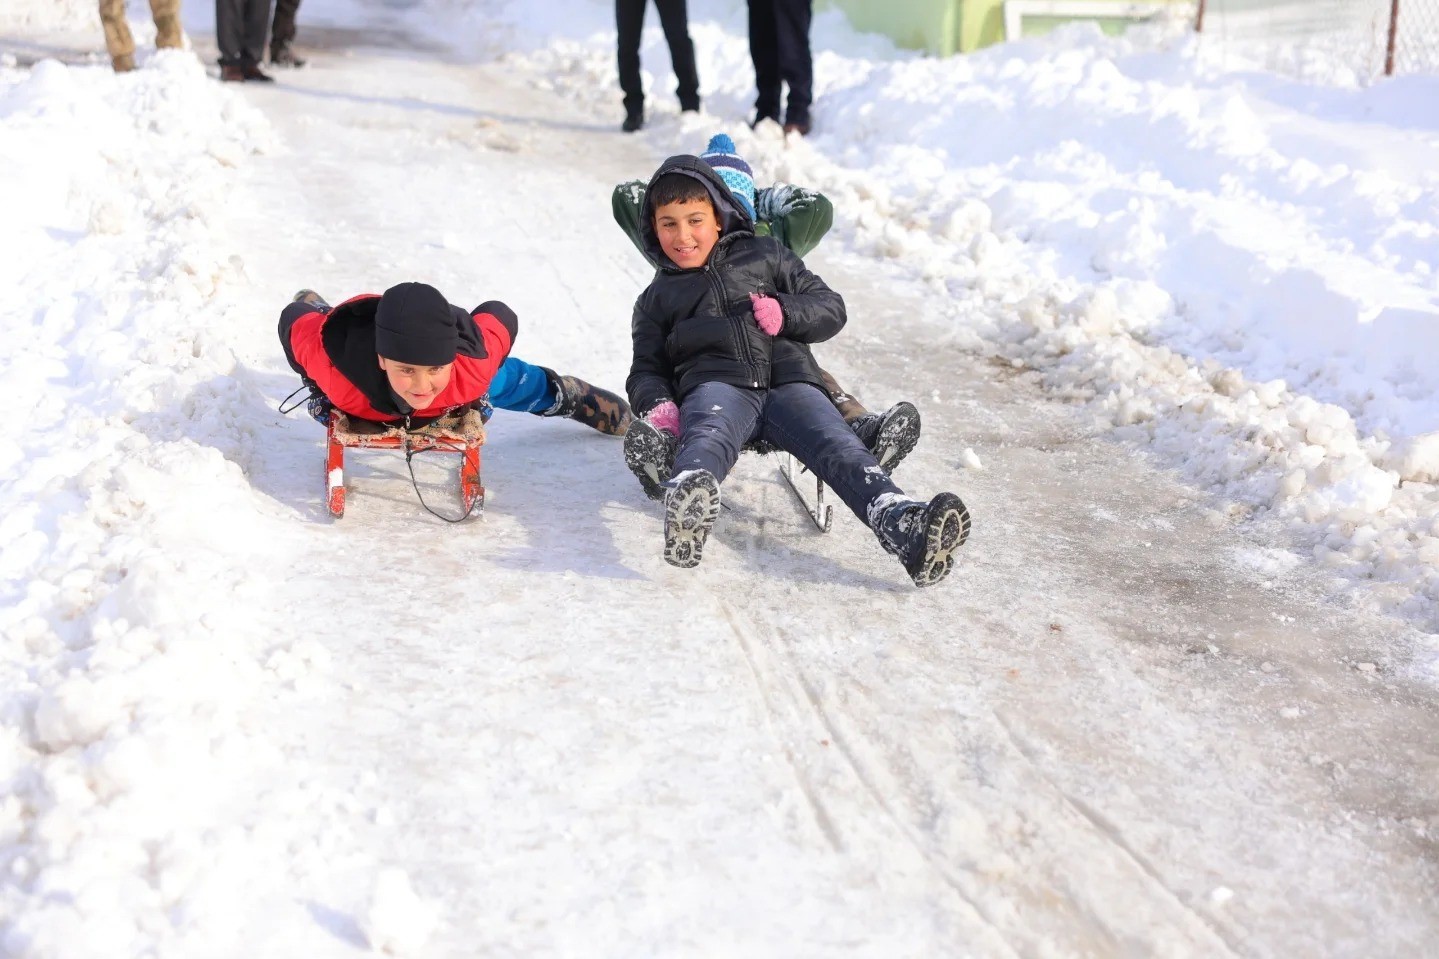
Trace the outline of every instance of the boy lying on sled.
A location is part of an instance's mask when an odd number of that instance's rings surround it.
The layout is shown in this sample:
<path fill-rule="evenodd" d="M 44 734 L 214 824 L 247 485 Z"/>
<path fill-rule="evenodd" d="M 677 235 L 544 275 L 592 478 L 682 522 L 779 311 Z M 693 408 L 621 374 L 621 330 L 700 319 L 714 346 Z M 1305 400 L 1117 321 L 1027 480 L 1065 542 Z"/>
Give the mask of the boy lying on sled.
<path fill-rule="evenodd" d="M 449 303 L 435 287 L 413 282 L 396 285 L 381 295 L 361 294 L 332 307 L 313 291 L 303 289 L 281 313 L 278 332 L 288 362 L 311 392 L 306 408 L 317 421 L 327 424 L 335 409 L 354 419 L 412 429 L 425 426 L 464 408 L 476 408 L 488 420 L 492 407 L 548 417 L 566 416 L 606 434 L 624 435 L 632 418 L 626 401 L 612 392 L 509 355 L 517 329 L 518 317 L 505 303 L 492 299 L 468 312 Z"/>

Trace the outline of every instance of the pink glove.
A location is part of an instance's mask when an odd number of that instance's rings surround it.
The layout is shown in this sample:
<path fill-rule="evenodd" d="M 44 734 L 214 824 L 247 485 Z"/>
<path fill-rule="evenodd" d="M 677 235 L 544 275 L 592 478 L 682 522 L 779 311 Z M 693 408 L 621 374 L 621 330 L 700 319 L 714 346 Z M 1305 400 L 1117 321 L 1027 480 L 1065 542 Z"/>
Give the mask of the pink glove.
<path fill-rule="evenodd" d="M 680 420 L 678 408 L 674 402 L 666 400 L 651 409 L 643 418 L 655 428 L 678 438 L 680 431 Z"/>
<path fill-rule="evenodd" d="M 767 335 L 774 336 L 778 334 L 783 322 L 783 313 L 779 301 L 764 294 L 750 293 L 754 316 L 759 326 Z"/>

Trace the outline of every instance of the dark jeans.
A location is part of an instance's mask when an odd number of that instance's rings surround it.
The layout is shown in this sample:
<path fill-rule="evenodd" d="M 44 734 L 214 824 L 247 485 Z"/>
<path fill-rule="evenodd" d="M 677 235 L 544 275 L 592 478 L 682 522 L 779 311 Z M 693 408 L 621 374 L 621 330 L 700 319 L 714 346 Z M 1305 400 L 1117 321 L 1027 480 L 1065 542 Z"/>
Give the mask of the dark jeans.
<path fill-rule="evenodd" d="M 780 120 L 781 82 L 788 84 L 789 92 L 784 123 L 809 124 L 812 99 L 812 62 L 809 37 L 812 8 L 811 0 L 748 0 L 750 52 L 755 71 L 757 92 L 756 119 L 771 118 Z"/>
<path fill-rule="evenodd" d="M 221 66 L 257 64 L 263 59 L 266 35 L 270 22 L 270 0 L 216 0 L 216 31 Z"/>
<path fill-rule="evenodd" d="M 272 52 L 292 42 L 296 35 L 296 19 L 301 0 L 275 0 L 273 21 L 271 29 L 270 41 Z"/>
<path fill-rule="evenodd" d="M 697 110 L 699 106 L 698 80 L 693 44 L 688 33 L 686 0 L 654 0 L 669 49 L 674 72 L 678 80 L 676 92 L 682 110 Z M 648 0 L 616 0 L 616 19 L 618 31 L 618 71 L 627 114 L 642 113 L 644 98 L 640 70 L 639 50 L 644 19 Z"/>
<path fill-rule="evenodd" d="M 732 468 L 745 444 L 759 440 L 791 453 L 827 484 L 867 526 L 867 506 L 884 493 L 903 494 L 857 437 L 823 390 L 806 383 L 789 384 L 766 390 L 745 389 L 714 381 L 698 385 L 681 403 L 681 435 L 675 459 L 674 476 L 687 469 L 706 469 L 721 483 Z"/>

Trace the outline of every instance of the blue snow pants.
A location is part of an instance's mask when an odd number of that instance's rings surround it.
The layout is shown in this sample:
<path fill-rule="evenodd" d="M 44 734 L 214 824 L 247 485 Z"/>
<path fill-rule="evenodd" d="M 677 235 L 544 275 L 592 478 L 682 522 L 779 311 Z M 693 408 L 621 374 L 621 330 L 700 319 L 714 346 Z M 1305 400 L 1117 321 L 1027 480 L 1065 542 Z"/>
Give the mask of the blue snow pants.
<path fill-rule="evenodd" d="M 542 414 L 555 406 L 557 398 L 553 385 L 543 368 L 533 365 L 511 355 L 502 363 L 491 382 L 487 396 L 489 403 L 496 408 L 514 411 Z"/>

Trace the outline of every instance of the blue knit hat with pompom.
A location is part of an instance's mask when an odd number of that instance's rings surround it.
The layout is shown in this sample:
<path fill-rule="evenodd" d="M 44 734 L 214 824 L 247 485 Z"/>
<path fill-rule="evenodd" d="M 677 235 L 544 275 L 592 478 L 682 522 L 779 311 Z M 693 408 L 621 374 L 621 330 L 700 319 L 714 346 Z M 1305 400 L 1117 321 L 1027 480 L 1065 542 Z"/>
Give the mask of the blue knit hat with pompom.
<path fill-rule="evenodd" d="M 714 136 L 709 140 L 704 153 L 699 157 L 713 168 L 729 188 L 736 199 L 749 215 L 752 221 L 756 220 L 754 179 L 752 169 L 745 160 L 737 154 L 735 145 L 730 136 L 722 133 Z"/>

